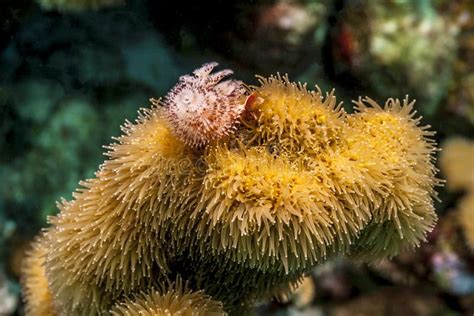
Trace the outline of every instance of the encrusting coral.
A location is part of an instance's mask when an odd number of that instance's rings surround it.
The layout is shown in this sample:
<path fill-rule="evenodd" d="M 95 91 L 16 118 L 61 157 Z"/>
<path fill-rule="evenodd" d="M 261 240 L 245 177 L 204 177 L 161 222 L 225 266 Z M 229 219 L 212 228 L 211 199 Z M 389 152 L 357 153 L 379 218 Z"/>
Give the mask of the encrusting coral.
<path fill-rule="evenodd" d="M 214 93 L 221 92 L 222 106 L 238 108 L 218 110 L 233 114 L 222 120 L 210 119 L 204 142 L 191 139 L 189 133 L 176 132 L 184 124 L 180 119 L 205 122 L 201 114 L 216 110 L 215 102 L 197 102 L 192 104 L 193 111 L 183 108 L 187 115 L 170 118 L 168 102 L 153 102 L 152 109 L 142 109 L 135 123 L 126 122 L 121 136 L 107 150 L 108 159 L 100 166 L 95 178 L 81 182 L 71 201 L 61 201 L 59 214 L 51 219 L 44 238 L 46 275 L 59 315 L 100 315 L 111 311 L 117 315 L 133 315 L 145 310 L 162 310 L 172 299 L 186 309 L 205 305 L 217 314 L 221 303 L 226 314 L 244 314 L 256 301 L 287 293 L 316 265 L 335 255 L 346 255 L 366 260 L 395 255 L 401 250 L 419 245 L 435 224 L 436 218 L 432 204 L 437 181 L 433 161 L 436 148 L 427 127 L 419 127 L 412 103 L 389 99 L 383 107 L 368 98 L 356 101 L 356 114 L 346 114 L 332 92 L 325 96 L 319 91 L 310 91 L 303 85 L 289 82 L 286 77 L 260 78 L 260 84 L 243 91 L 237 81 L 218 82 L 230 73 L 225 71 L 209 75 L 216 64 L 207 64 L 186 78 L 213 78 Z M 184 280 L 186 291 L 180 282 L 176 288 L 165 288 L 174 280 Z"/>

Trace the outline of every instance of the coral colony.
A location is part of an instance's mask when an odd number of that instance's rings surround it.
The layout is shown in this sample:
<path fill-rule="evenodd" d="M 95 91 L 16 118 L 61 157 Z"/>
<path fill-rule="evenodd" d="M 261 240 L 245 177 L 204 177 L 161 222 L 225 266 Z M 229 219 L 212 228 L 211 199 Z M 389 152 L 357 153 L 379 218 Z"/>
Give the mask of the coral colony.
<path fill-rule="evenodd" d="M 439 180 L 435 178 L 434 155 L 436 146 L 427 127 L 419 127 L 412 102 L 389 99 L 382 107 L 368 97 L 355 101 L 355 114 L 346 114 L 332 92 L 325 95 L 280 76 L 260 79 L 260 85 L 244 89 L 241 82 L 233 80 L 221 81 L 232 73 L 229 69 L 212 73 L 217 64 L 210 63 L 181 78 L 178 83 L 162 101 L 153 100 L 151 109 L 142 109 L 135 123 L 127 122 L 123 127 L 123 135 L 107 148 L 108 159 L 101 165 L 94 178 L 81 182 L 71 201 L 60 201 L 59 214 L 49 219 L 50 226 L 37 240 L 23 269 L 27 315 L 167 315 L 171 314 L 196 315 L 246 314 L 255 302 L 288 293 L 312 268 L 332 257 L 342 255 L 355 259 L 368 261 L 396 254 L 400 251 L 418 246 L 435 224 L 436 218 L 432 203 Z"/>

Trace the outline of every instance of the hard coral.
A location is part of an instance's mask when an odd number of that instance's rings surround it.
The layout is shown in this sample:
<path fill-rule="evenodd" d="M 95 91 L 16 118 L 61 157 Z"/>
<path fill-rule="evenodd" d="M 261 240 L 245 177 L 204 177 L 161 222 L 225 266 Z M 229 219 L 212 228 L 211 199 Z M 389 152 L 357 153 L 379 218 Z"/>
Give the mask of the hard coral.
<path fill-rule="evenodd" d="M 436 218 L 432 205 L 433 187 L 438 184 L 433 163 L 434 144 L 426 127 L 418 127 L 419 119 L 414 118 L 413 103 L 388 100 L 383 108 L 370 99 L 358 100 L 355 114 L 347 115 L 336 102 L 333 93 L 323 95 L 279 76 L 260 80 L 260 86 L 252 87 L 239 127 L 225 138 L 215 138 L 198 152 L 192 146 L 199 144 L 186 133 L 176 132 L 176 127 L 187 115 L 170 118 L 170 108 L 156 106 L 142 111 L 136 123 L 126 122 L 123 135 L 109 148 L 108 157 L 93 179 L 82 182 L 72 201 L 61 201 L 60 214 L 50 220 L 52 225 L 46 234 L 46 273 L 55 302 L 61 314 L 74 315 L 131 312 L 149 305 L 159 311 L 170 302 L 164 300 L 170 292 L 162 286 L 176 279 L 184 280 L 190 293 L 206 293 L 217 305 L 222 302 L 225 312 L 243 314 L 255 301 L 289 291 L 308 271 L 331 256 L 343 254 L 368 260 L 394 255 L 400 250 L 418 245 L 434 225 Z M 206 78 L 214 64 L 198 70 L 192 78 Z M 194 103 L 180 104 L 180 114 L 195 109 Z M 190 132 L 201 129 L 205 124 L 187 128 Z M 216 84 L 227 72 L 216 76 Z M 179 290 L 178 298 L 189 294 Z"/>
<path fill-rule="evenodd" d="M 474 156 L 474 142 L 468 139 L 459 137 L 455 137 L 448 140 L 443 146 L 443 151 L 440 160 L 441 168 L 447 179 L 447 184 L 448 188 L 454 191 L 459 190 L 464 190 L 472 192 L 474 191 L 474 169 L 472 164 L 472 160 Z"/>
<path fill-rule="evenodd" d="M 111 157 L 102 165 L 95 178 L 81 183 L 82 188 L 74 194 L 74 200 L 70 202 L 63 201 L 59 206 L 61 214 L 51 220 L 53 226 L 48 234 L 50 244 L 55 244 L 55 251 L 48 254 L 48 272 L 50 285 L 62 304 L 73 310 L 97 310 L 103 304 L 108 305 L 113 297 L 131 293 L 138 289 L 149 286 L 168 270 L 167 235 L 173 233 L 169 230 L 181 216 L 188 213 L 195 203 L 199 187 L 193 175 L 199 172 L 192 161 L 197 159 L 185 144 L 173 135 L 166 120 L 158 107 L 151 110 L 143 110 L 137 124 L 126 123 L 123 129 L 126 134 L 117 139 L 119 143 L 111 146 L 107 155 Z M 92 288 L 84 290 L 83 283 L 89 286 L 101 285 L 99 289 Z M 97 294 L 103 291 L 110 294 L 110 298 Z M 69 280 L 70 286 L 64 287 L 64 279 Z M 175 226 L 176 233 L 184 227 Z M 179 195 L 175 194 L 177 190 L 181 191 Z M 75 237 L 70 240 L 71 233 Z M 154 280 L 149 279 L 153 275 Z"/>
<path fill-rule="evenodd" d="M 212 316 L 225 315 L 222 306 L 219 302 L 212 301 L 210 297 L 200 292 L 191 292 L 184 287 L 182 282 L 178 282 L 166 291 L 159 292 L 155 291 L 150 294 L 145 294 L 123 303 L 118 304 L 111 310 L 111 315 L 116 316 L 162 316 L 171 315 L 194 316 Z"/>
<path fill-rule="evenodd" d="M 474 252 L 474 193 L 471 192 L 464 198 L 459 202 L 458 206 L 458 210 L 459 222 L 462 228 L 465 238 L 470 249 Z"/>
<path fill-rule="evenodd" d="M 430 138 L 434 133 L 427 130 L 430 126 L 417 127 L 421 118 L 414 118 L 413 103 L 405 99 L 402 105 L 398 100 L 389 99 L 383 108 L 370 99 L 356 101 L 357 113 L 347 118 L 350 128 L 346 140 L 348 141 L 350 157 L 356 160 L 359 170 L 363 170 L 365 185 L 363 203 L 352 205 L 369 209 L 372 216 L 370 224 L 363 231 L 356 245 L 369 258 L 375 256 L 384 256 L 396 253 L 407 247 L 418 246 L 427 232 L 432 229 L 436 221 L 436 216 L 431 198 L 436 195 L 433 187 L 442 183 L 435 178 L 434 155 L 436 148 L 434 141 Z"/>
<path fill-rule="evenodd" d="M 440 158 L 441 169 L 447 178 L 447 185 L 451 190 L 456 191 L 464 190 L 465 195 L 458 204 L 458 213 L 459 223 L 461 227 L 468 245 L 474 251 L 474 168 L 472 164 L 472 159 L 474 156 L 474 143 L 470 140 L 458 137 L 450 139 L 443 145 L 444 151 Z"/>
<path fill-rule="evenodd" d="M 31 250 L 29 251 L 28 256 L 22 266 L 24 295 L 26 303 L 25 310 L 26 315 L 45 316 L 52 316 L 56 315 L 53 298 L 48 285 L 48 281 L 45 276 L 44 265 L 47 248 L 44 245 L 42 236 L 34 242 Z"/>

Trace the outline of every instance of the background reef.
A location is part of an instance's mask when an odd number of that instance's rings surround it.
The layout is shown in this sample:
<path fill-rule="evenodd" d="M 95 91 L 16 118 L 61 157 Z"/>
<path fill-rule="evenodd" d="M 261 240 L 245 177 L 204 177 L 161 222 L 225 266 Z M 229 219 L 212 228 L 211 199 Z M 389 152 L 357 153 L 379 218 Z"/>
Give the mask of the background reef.
<path fill-rule="evenodd" d="M 381 102 L 388 97 L 403 97 L 407 94 L 417 99 L 416 110 L 424 116 L 423 123 L 432 125 L 442 149 L 439 168 L 447 183 L 440 193 L 441 201 L 436 206 L 440 220 L 428 243 L 416 251 L 369 266 L 356 265 L 341 259 L 332 261 L 316 269 L 294 296 L 285 301 L 259 306 L 258 314 L 360 315 L 438 315 L 472 314 L 474 310 L 474 255 L 472 251 L 474 207 L 473 199 L 474 167 L 473 141 L 474 135 L 474 6 L 470 0 L 375 1 L 307 0 L 203 1 L 184 5 L 177 1 L 88 1 L 84 0 L 24 1 L 5 0 L 0 5 L 0 314 L 23 315 L 18 283 L 20 262 L 33 237 L 46 224 L 46 216 L 57 213 L 55 202 L 64 197 L 68 199 L 80 179 L 90 178 L 97 166 L 103 159 L 101 146 L 110 143 L 110 137 L 120 135 L 119 125 L 126 119 L 135 119 L 137 108 L 148 105 L 148 98 L 163 96 L 182 74 L 187 73 L 205 61 L 216 60 L 235 71 L 235 77 L 256 84 L 255 74 L 288 73 L 291 79 L 319 85 L 324 92 L 335 86 L 338 98 L 348 105 L 360 95 L 369 95 Z"/>

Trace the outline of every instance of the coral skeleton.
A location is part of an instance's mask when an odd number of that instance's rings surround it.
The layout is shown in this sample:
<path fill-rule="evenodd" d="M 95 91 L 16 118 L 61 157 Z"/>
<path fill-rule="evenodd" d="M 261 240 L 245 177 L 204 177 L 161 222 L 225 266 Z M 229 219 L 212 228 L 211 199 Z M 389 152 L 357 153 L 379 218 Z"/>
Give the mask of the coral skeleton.
<path fill-rule="evenodd" d="M 434 154 L 437 149 L 428 127 L 421 127 L 413 109 L 413 102 L 389 99 L 382 107 L 368 97 L 355 101 L 355 114 L 347 114 L 332 92 L 324 95 L 320 90 L 310 91 L 305 85 L 290 82 L 287 77 L 260 78 L 260 85 L 248 87 L 248 96 L 240 81 L 220 81 L 232 73 L 227 70 L 210 74 L 216 63 L 211 63 L 182 78 L 163 101 L 154 101 L 151 108 L 140 110 L 136 123 L 126 122 L 121 136 L 107 150 L 108 159 L 101 165 L 94 178 L 81 182 L 71 201 L 61 201 L 58 205 L 61 213 L 51 218 L 43 239 L 45 275 L 58 315 L 136 315 L 152 311 L 179 310 L 199 314 L 203 309 L 211 313 L 241 315 L 249 312 L 255 302 L 277 296 L 284 297 L 317 265 L 337 254 L 367 261 L 395 255 L 400 251 L 418 246 L 435 225 L 436 219 L 432 201 L 436 196 L 435 187 L 440 184 L 435 175 Z"/>

